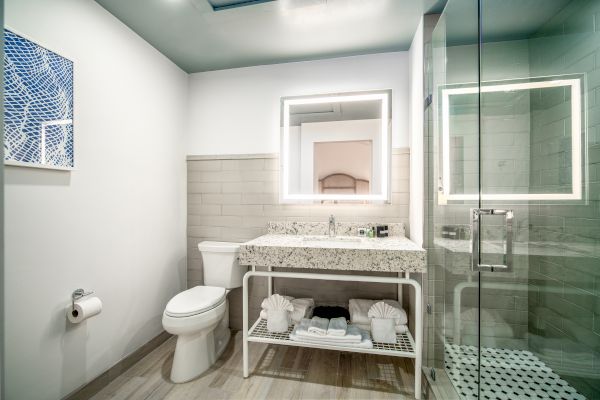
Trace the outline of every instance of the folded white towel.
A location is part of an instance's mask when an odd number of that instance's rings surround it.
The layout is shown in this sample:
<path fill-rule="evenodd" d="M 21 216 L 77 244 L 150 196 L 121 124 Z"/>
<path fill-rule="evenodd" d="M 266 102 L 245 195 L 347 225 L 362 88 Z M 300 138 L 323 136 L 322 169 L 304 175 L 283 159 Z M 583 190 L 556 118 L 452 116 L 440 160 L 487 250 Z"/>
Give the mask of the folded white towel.
<path fill-rule="evenodd" d="M 317 317 L 313 317 L 308 328 L 308 332 L 314 335 L 323 336 L 327 335 L 327 329 L 329 325 L 329 320 L 326 318 Z"/>
<path fill-rule="evenodd" d="M 395 330 L 397 334 L 402 334 L 408 332 L 408 326 L 406 325 L 395 325 Z M 355 326 L 363 330 L 370 331 L 371 331 L 371 325 L 361 324 L 352 324 Z"/>
<path fill-rule="evenodd" d="M 394 320 L 389 318 L 372 318 L 371 323 L 371 332 L 374 342 L 386 343 L 391 344 L 396 343 L 396 335 L 394 323 Z"/>
<path fill-rule="evenodd" d="M 342 347 L 365 348 L 373 349 L 373 343 L 368 332 L 357 328 L 351 325 L 348 326 L 348 331 L 352 330 L 353 334 L 358 332 L 360 335 L 360 342 L 349 342 L 340 340 L 341 336 L 325 336 L 319 337 L 298 335 L 297 331 L 300 325 L 297 325 L 289 336 L 290 340 L 318 345 L 326 345 Z"/>
<path fill-rule="evenodd" d="M 280 333 L 287 332 L 289 327 L 289 312 L 286 310 L 269 309 L 267 312 L 268 315 L 267 320 L 267 330 L 270 332 Z"/>
<path fill-rule="evenodd" d="M 347 331 L 347 320 L 343 317 L 331 318 L 327 330 L 327 336 L 342 336 L 346 335 Z"/>
<path fill-rule="evenodd" d="M 290 300 L 294 308 L 290 315 L 290 325 L 299 323 L 303 318 L 308 318 L 312 317 L 312 311 L 314 308 L 314 300 L 311 298 L 302 298 L 294 299 L 289 296 L 282 296 Z M 260 313 L 260 318 L 267 320 L 267 310 L 263 307 Z M 265 305 L 266 298 L 263 302 L 263 305 Z"/>
<path fill-rule="evenodd" d="M 396 325 L 405 325 L 409 322 L 405 311 L 403 310 L 398 302 L 394 300 L 380 300 L 358 299 L 351 299 L 349 302 L 349 310 L 352 324 L 369 325 L 370 327 L 370 319 L 368 316 L 369 309 L 376 303 L 382 301 L 400 310 L 400 317 L 396 319 Z"/>
<path fill-rule="evenodd" d="M 347 326 L 346 335 L 342 336 L 330 335 L 317 335 L 308 331 L 311 324 L 311 319 L 303 319 L 300 323 L 296 325 L 294 331 L 297 336 L 329 341 L 333 342 L 346 343 L 361 343 L 362 337 L 361 330 L 357 327 L 350 325 Z"/>
<path fill-rule="evenodd" d="M 286 332 L 290 324 L 290 313 L 293 311 L 293 307 L 290 301 L 286 298 L 278 294 L 273 294 L 273 295 L 264 300 L 263 304 L 267 311 L 267 330 L 270 332 Z"/>
<path fill-rule="evenodd" d="M 296 324 L 296 323 L 300 322 L 303 318 L 308 318 L 312 317 L 312 311 L 314 308 L 314 300 L 311 298 L 299 298 L 297 299 L 292 299 L 291 302 L 294 308 L 292 312 L 291 317 L 292 323 Z"/>

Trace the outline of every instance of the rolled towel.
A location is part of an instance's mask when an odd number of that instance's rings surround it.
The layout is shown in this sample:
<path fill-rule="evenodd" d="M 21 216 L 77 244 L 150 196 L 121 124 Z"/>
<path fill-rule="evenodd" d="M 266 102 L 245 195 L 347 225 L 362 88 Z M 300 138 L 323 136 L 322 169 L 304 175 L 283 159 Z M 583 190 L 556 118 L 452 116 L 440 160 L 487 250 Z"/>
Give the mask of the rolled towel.
<path fill-rule="evenodd" d="M 308 328 L 308 332 L 314 335 L 320 336 L 324 336 L 327 335 L 327 329 L 329 325 L 329 320 L 325 318 L 315 317 L 314 316 L 311 320 L 310 325 Z"/>
<path fill-rule="evenodd" d="M 293 307 L 290 301 L 286 298 L 278 294 L 274 294 L 262 302 L 267 310 L 267 330 L 270 332 L 277 332 L 279 333 L 287 331 L 289 326 L 290 312 L 293 311 Z"/>
<path fill-rule="evenodd" d="M 327 330 L 327 336 L 342 336 L 346 335 L 347 331 L 347 320 L 343 317 L 331 318 Z"/>
<path fill-rule="evenodd" d="M 400 317 L 396 319 L 396 325 L 407 325 L 408 321 L 406 313 L 397 301 L 393 300 L 380 300 L 358 299 L 351 299 L 349 302 L 349 309 L 351 317 L 351 324 L 370 325 L 370 319 L 368 316 L 369 309 L 376 303 L 382 301 L 400 310 Z"/>
<path fill-rule="evenodd" d="M 308 331 L 311 324 L 311 319 L 303 319 L 300 323 L 296 324 L 294 331 L 297 336 L 316 340 L 340 343 L 360 343 L 362 339 L 361 329 L 357 327 L 352 325 L 348 325 L 347 328 L 346 335 L 342 336 L 321 335 L 317 335 Z"/>

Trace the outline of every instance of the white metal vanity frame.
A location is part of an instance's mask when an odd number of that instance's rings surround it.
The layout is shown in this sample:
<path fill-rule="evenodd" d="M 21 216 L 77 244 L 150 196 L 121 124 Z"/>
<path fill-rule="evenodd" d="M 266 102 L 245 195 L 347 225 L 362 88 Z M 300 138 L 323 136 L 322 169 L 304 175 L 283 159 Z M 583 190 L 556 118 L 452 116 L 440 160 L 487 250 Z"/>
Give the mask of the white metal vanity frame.
<path fill-rule="evenodd" d="M 398 274 L 398 277 L 388 277 L 298 272 L 274 272 L 270 267 L 268 271 L 259 271 L 253 266 L 251 271 L 246 273 L 243 280 L 243 375 L 246 379 L 249 375 L 249 342 L 254 342 L 303 347 L 374 354 L 410 358 L 415 359 L 415 399 L 419 400 L 421 396 L 421 379 L 423 332 L 423 318 L 422 289 L 419 282 L 411 278 L 408 272 Z M 411 285 L 415 291 L 415 340 L 409 332 L 402 334 L 397 334 L 397 342 L 394 346 L 375 342 L 372 349 L 324 345 L 294 341 L 289 339 L 290 328 L 287 333 L 280 334 L 270 333 L 266 330 L 266 322 L 259 318 L 250 328 L 248 318 L 249 280 L 253 277 L 263 277 L 268 279 L 268 294 L 271 295 L 273 290 L 273 278 L 282 278 L 337 281 L 350 281 L 397 284 L 400 296 L 403 285 Z"/>

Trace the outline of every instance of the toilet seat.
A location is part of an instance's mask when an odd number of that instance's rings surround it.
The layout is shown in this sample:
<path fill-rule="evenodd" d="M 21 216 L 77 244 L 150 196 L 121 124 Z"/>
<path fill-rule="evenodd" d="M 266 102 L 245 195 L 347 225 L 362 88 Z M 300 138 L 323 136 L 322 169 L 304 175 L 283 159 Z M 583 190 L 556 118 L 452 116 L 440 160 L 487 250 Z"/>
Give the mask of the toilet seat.
<path fill-rule="evenodd" d="M 217 307 L 226 300 L 226 292 L 225 288 L 209 286 L 197 286 L 180 293 L 173 297 L 166 306 L 165 314 L 171 317 L 179 318 L 188 317 L 203 313 Z"/>

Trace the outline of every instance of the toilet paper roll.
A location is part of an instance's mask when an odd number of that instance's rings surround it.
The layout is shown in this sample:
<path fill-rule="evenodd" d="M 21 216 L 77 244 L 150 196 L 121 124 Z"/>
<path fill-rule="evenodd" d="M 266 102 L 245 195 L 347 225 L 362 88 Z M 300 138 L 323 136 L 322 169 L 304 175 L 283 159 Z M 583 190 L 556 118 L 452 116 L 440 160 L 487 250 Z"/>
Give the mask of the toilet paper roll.
<path fill-rule="evenodd" d="M 102 309 L 102 303 L 100 299 L 96 297 L 88 297 L 75 301 L 74 309 L 69 305 L 67 313 L 67 317 L 71 323 L 77 324 L 87 319 L 100 313 Z"/>

